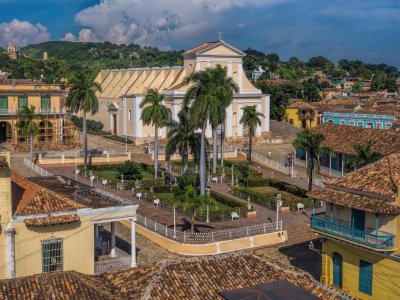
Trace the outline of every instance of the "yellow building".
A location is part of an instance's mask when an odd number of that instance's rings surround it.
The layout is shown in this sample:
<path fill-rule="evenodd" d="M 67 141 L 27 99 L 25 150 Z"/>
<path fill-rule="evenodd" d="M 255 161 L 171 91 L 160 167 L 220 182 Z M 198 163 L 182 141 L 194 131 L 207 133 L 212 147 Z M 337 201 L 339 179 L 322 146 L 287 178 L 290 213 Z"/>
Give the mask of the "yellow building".
<path fill-rule="evenodd" d="M 0 143 L 5 143 L 15 150 L 26 150 L 28 146 L 28 140 L 21 136 L 21 134 L 16 125 L 18 120 L 18 111 L 24 106 L 35 106 L 38 115 L 37 120 L 39 128 L 39 132 L 34 141 L 34 148 L 39 150 L 46 149 L 74 148 L 79 142 L 79 134 L 75 129 L 71 122 L 66 118 L 66 112 L 64 105 L 65 91 L 62 90 L 60 85 L 51 85 L 39 83 L 29 80 L 4 80 L 0 82 Z"/>
<path fill-rule="evenodd" d="M 184 62 L 182 67 L 131 68 L 133 69 L 101 70 L 96 79 L 103 89 L 97 94 L 99 101 L 99 112 L 93 117 L 97 121 L 101 121 L 104 125 L 104 129 L 118 135 L 128 136 L 139 142 L 154 136 L 154 128 L 143 124 L 141 118 L 141 111 L 140 104 L 148 88 L 154 88 L 164 94 L 164 103 L 169 110 L 171 119 L 178 121 L 178 112 L 180 111 L 183 99 L 188 87 L 182 84 L 183 79 L 194 72 L 203 70 L 220 65 L 227 68 L 227 75 L 237 83 L 240 91 L 234 95 L 233 103 L 226 110 L 225 135 L 227 139 L 244 136 L 247 132 L 240 122 L 244 106 L 255 105 L 258 111 L 265 115 L 260 126 L 256 128 L 255 136 L 269 135 L 270 95 L 263 95 L 261 91 L 253 86 L 247 78 L 243 69 L 242 59 L 246 54 L 221 40 L 214 42 L 208 42 L 200 45 L 183 53 Z M 161 128 L 159 134 L 161 138 L 166 137 L 166 128 Z M 206 135 L 211 138 L 211 127 L 208 125 Z"/>
<path fill-rule="evenodd" d="M 289 99 L 289 105 L 286 109 L 285 114 L 285 121 L 299 128 L 305 129 L 309 129 L 314 127 L 320 124 L 321 120 L 315 107 L 311 104 L 304 101 L 300 99 Z"/>
<path fill-rule="evenodd" d="M 11 278 L 49 272 L 73 270 L 87 274 L 93 274 L 111 270 L 116 267 L 121 268 L 127 268 L 136 266 L 136 254 L 127 253 L 115 247 L 115 223 L 123 221 L 131 220 L 131 244 L 135 250 L 135 226 L 137 205 L 133 205 L 129 202 L 116 196 L 111 196 L 74 181 L 61 176 L 47 177 L 37 177 L 25 179 L 9 170 L 10 152 L 0 152 L 0 279 Z M 111 223 L 111 235 L 106 234 L 101 225 Z"/>
<path fill-rule="evenodd" d="M 322 249 L 322 270 L 321 281 L 326 284 L 336 286 L 355 297 L 362 299 L 381 299 L 389 300 L 400 299 L 400 187 L 400 153 L 394 153 L 372 164 L 341 178 L 327 181 L 325 187 L 308 193 L 311 198 L 326 202 L 326 211 L 321 214 L 314 214 L 311 219 L 311 228 L 323 238 Z"/>

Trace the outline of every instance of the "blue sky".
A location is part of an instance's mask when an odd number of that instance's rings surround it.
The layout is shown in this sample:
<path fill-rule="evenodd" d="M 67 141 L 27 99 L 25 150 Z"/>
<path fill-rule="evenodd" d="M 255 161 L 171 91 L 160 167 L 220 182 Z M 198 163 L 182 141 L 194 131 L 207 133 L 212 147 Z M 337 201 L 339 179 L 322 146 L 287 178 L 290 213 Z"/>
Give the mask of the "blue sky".
<path fill-rule="evenodd" d="M 218 30 L 223 31 L 223 39 L 240 49 L 251 47 L 267 53 L 277 52 L 283 60 L 293 56 L 305 60 L 312 56 L 323 55 L 335 61 L 342 58 L 359 59 L 374 63 L 382 62 L 400 67 L 400 0 L 329 0 L 145 0 L 0 0 L 0 45 L 4 47 L 10 39 L 19 46 L 51 40 L 88 41 L 110 41 L 116 43 L 137 43 L 143 45 L 157 46 L 164 49 L 186 49 L 207 40 L 216 40 Z"/>

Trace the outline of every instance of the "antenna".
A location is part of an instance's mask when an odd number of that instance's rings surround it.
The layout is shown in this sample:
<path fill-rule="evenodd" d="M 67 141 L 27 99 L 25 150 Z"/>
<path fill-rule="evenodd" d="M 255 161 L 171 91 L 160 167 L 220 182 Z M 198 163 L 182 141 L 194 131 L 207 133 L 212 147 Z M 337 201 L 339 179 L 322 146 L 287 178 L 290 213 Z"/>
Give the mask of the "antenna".
<path fill-rule="evenodd" d="M 223 40 L 222 39 L 222 33 L 224 32 L 221 31 L 219 31 L 217 32 L 219 37 L 219 41 Z"/>

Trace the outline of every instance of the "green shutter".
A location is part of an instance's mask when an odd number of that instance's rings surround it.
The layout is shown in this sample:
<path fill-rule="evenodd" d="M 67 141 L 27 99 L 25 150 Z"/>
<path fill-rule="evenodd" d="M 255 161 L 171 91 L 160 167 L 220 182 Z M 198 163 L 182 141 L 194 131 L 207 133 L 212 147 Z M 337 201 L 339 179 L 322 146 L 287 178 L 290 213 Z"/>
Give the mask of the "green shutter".
<path fill-rule="evenodd" d="M 373 264 L 369 262 L 362 260 L 360 260 L 359 273 L 359 291 L 369 295 L 372 295 L 372 284 L 373 268 Z"/>
<path fill-rule="evenodd" d="M 50 244 L 46 242 L 42 244 L 42 248 L 43 264 L 43 273 L 49 272 L 50 270 L 50 258 L 51 260 L 50 253 Z"/>
<path fill-rule="evenodd" d="M 22 109 L 23 106 L 27 106 L 28 108 L 28 101 L 27 97 L 19 97 L 18 100 L 18 109 Z"/>
<path fill-rule="evenodd" d="M 46 110 L 50 110 L 51 106 L 50 108 L 50 98 L 48 97 L 42 97 L 41 100 L 41 108 L 42 112 L 45 112 Z"/>
<path fill-rule="evenodd" d="M 3 110 L 7 110 L 8 108 L 8 97 L 6 96 L 1 96 L 0 99 L 0 111 Z"/>

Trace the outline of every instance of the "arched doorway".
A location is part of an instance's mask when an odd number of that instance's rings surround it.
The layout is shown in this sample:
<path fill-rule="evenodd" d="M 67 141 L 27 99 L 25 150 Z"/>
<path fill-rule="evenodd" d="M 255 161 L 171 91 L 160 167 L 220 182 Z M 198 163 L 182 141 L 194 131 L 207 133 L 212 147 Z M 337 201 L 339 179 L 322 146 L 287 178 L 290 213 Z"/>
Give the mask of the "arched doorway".
<path fill-rule="evenodd" d="M 343 265 L 343 260 L 342 256 L 338 253 L 334 252 L 333 255 L 333 284 L 338 287 L 342 288 L 342 283 Z"/>
<path fill-rule="evenodd" d="M 12 139 L 12 129 L 11 124 L 5 121 L 1 121 L 0 124 L 0 142 L 4 142 L 10 139 Z"/>
<path fill-rule="evenodd" d="M 52 124 L 50 121 L 44 120 L 39 123 L 39 141 L 52 141 L 53 139 Z"/>

